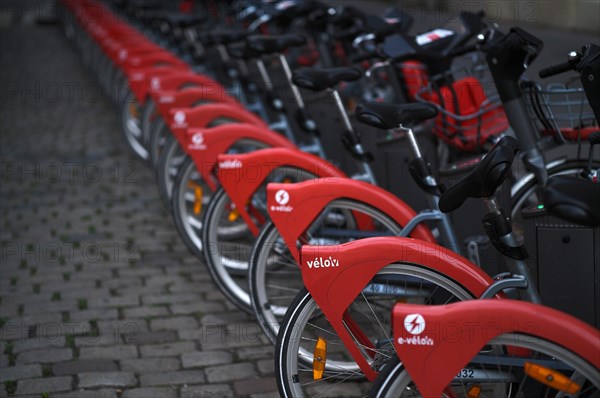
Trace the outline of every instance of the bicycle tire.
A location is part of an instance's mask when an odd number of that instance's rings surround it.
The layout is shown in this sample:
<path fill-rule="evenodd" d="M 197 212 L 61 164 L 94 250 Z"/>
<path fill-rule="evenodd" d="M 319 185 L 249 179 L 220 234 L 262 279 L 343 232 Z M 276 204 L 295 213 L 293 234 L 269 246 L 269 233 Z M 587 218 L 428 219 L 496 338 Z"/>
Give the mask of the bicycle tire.
<path fill-rule="evenodd" d="M 530 353 L 529 357 L 534 357 L 534 351 L 536 359 L 547 357 L 555 362 L 559 361 L 578 372 L 587 379 L 589 390 L 584 390 L 584 395 L 576 395 L 581 398 L 599 397 L 600 384 L 600 370 L 596 369 L 576 353 L 571 352 L 553 342 L 533 336 L 516 333 L 511 333 L 499 336 L 490 342 L 489 346 L 508 346 L 524 348 Z M 370 398 L 396 397 L 416 397 L 418 393 L 416 386 L 412 385 L 412 379 L 396 354 L 381 371 L 369 395 Z M 545 387 L 539 383 L 526 383 L 527 379 L 518 378 L 519 383 L 511 383 L 509 391 L 492 391 L 484 396 L 489 397 L 505 397 L 526 398 L 532 396 L 551 396 L 544 394 Z M 461 393 L 469 391 L 471 387 L 460 378 L 456 378 L 450 387 L 457 398 L 462 397 Z M 505 371 L 504 367 L 499 369 L 493 369 L 504 371 L 508 374 L 522 374 L 522 370 L 509 368 Z M 463 368 L 470 370 L 476 366 L 483 366 L 470 363 Z M 506 352 L 506 350 L 496 350 L 496 352 Z"/>
<path fill-rule="evenodd" d="M 180 167 L 189 157 L 183 150 L 176 138 L 170 134 L 160 154 L 156 170 L 157 183 L 160 195 L 164 205 L 167 209 L 171 209 L 171 199 L 174 182 L 177 177 Z"/>
<path fill-rule="evenodd" d="M 322 314 L 313 298 L 307 290 L 303 289 L 296 297 L 286 313 L 278 335 L 275 352 L 275 367 L 279 391 L 281 397 L 301 397 L 307 394 L 322 394 L 326 389 L 328 396 L 335 396 L 336 392 L 333 388 L 340 388 L 338 395 L 351 396 L 364 396 L 371 386 L 366 382 L 348 384 L 345 380 L 351 379 L 360 380 L 362 374 L 354 360 L 348 360 L 349 356 L 341 342 L 332 341 L 337 335 Z M 392 263 L 382 269 L 373 280 L 378 278 L 404 280 L 404 291 L 410 300 L 428 303 L 446 304 L 454 300 L 466 300 L 473 299 L 474 295 L 463 287 L 460 283 L 429 268 L 415 264 L 405 263 Z M 356 322 L 375 325 L 375 329 L 368 332 L 369 337 L 374 341 L 372 336 L 388 331 L 384 336 L 389 342 L 377 350 L 373 363 L 379 360 L 382 367 L 390 355 L 394 352 L 391 341 L 391 308 L 400 297 L 392 295 L 389 309 L 383 305 L 380 316 L 376 321 L 355 319 Z M 328 348 L 325 372 L 321 381 L 312 380 L 310 376 L 313 357 L 310 349 L 310 342 L 315 340 L 317 335 L 327 335 L 327 347 L 341 348 L 341 352 L 334 352 L 336 358 L 344 359 L 331 361 L 331 353 Z M 363 291 L 348 309 L 352 310 L 355 304 L 358 308 L 351 312 L 353 317 L 360 317 L 361 296 L 367 299 Z M 369 302 L 369 308 L 373 308 Z"/>
<path fill-rule="evenodd" d="M 268 339 L 275 345 L 279 328 L 280 321 L 288 308 L 285 304 L 290 304 L 294 296 L 303 287 L 300 269 L 282 240 L 280 235 L 273 223 L 268 222 L 261 232 L 253 249 L 249 264 L 249 286 L 253 311 L 258 322 Z M 369 205 L 353 200 L 341 199 L 332 202 L 328 207 L 333 209 L 340 208 L 345 209 L 348 213 L 359 212 L 370 216 L 385 228 L 385 230 L 378 229 L 384 234 L 398 235 L 402 228 L 390 217 Z M 284 277 L 282 271 L 268 272 L 272 250 L 275 254 L 274 261 L 282 262 L 286 276 Z M 284 296 L 276 297 L 267 289 L 267 285 L 273 285 L 274 292 L 280 289 L 284 292 Z M 266 279 L 270 279 L 277 281 L 277 286 Z M 342 243 L 348 240 L 343 240 L 335 243 Z M 289 285 L 279 286 L 285 283 Z"/>
<path fill-rule="evenodd" d="M 140 113 L 140 107 L 135 96 L 131 90 L 127 90 L 123 100 L 120 104 L 119 109 L 121 128 L 121 132 L 127 145 L 133 153 L 143 160 L 148 159 L 148 153 L 141 141 L 142 136 L 140 117 L 135 115 L 134 113 Z"/>
<path fill-rule="evenodd" d="M 209 271 L 215 283 L 227 298 L 241 309 L 247 312 L 252 312 L 248 287 L 248 260 L 252 252 L 256 240 L 241 217 L 233 221 L 223 213 L 228 210 L 229 195 L 221 188 L 213 197 L 208 206 L 203 220 L 205 226 L 202 230 L 202 243 L 205 248 L 204 255 Z M 263 217 L 268 219 L 264 193 L 268 182 L 288 180 L 292 182 L 298 182 L 316 178 L 314 174 L 298 168 L 286 166 L 275 169 L 265 180 L 257 192 L 253 194 L 251 201 L 252 206 Z"/>
<path fill-rule="evenodd" d="M 167 140 L 171 133 L 163 118 L 159 116 L 151 123 L 150 130 L 150 138 L 148 148 L 150 165 L 151 164 L 155 170 L 158 164 L 159 157 L 161 152 L 164 147 Z"/>
<path fill-rule="evenodd" d="M 213 194 L 210 188 L 204 181 L 201 175 L 197 172 L 195 163 L 188 155 L 179 168 L 173 183 L 172 193 L 170 201 L 171 205 L 173 218 L 177 229 L 182 239 L 190 251 L 199 258 L 203 258 L 202 232 L 204 223 L 204 216 L 206 212 L 207 206 Z M 253 140 L 245 139 L 239 141 L 234 147 L 241 145 L 251 145 L 255 148 L 265 147 L 263 143 Z M 189 209 L 188 197 L 194 196 L 194 202 L 198 204 L 199 209 L 196 215 L 189 213 L 196 213 L 194 208 Z M 197 198 L 198 194 L 203 197 Z"/>
<path fill-rule="evenodd" d="M 151 98 L 148 98 L 145 103 L 143 109 L 140 122 L 141 136 L 141 143 L 148 152 L 151 134 L 151 125 L 154 119 L 159 117 L 156 106 L 154 102 Z M 148 158 L 150 157 L 148 154 Z"/>

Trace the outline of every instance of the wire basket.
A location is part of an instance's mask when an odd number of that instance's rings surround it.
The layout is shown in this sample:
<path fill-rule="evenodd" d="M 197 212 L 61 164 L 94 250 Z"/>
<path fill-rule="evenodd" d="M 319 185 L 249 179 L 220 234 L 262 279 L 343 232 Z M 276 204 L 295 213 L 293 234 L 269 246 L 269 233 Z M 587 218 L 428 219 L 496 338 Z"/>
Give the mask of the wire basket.
<path fill-rule="evenodd" d="M 433 133 L 449 145 L 461 151 L 468 152 L 480 152 L 484 144 L 493 136 L 499 135 L 508 129 L 509 124 L 491 78 L 484 64 L 475 63 L 473 67 L 454 68 L 449 72 L 441 76 L 432 77 L 427 85 L 416 94 L 416 100 L 435 105 L 439 112 L 433 128 Z M 440 84 L 434 82 L 445 82 Z"/>
<path fill-rule="evenodd" d="M 584 91 L 580 84 L 579 78 L 575 77 L 565 83 L 554 83 L 549 85 L 544 89 L 539 85 L 529 81 L 523 83 L 522 87 L 527 94 L 529 114 L 536 122 L 542 136 L 552 136 L 559 142 L 575 141 L 581 139 L 586 139 L 593 132 L 599 129 L 593 111 L 588 102 Z"/>

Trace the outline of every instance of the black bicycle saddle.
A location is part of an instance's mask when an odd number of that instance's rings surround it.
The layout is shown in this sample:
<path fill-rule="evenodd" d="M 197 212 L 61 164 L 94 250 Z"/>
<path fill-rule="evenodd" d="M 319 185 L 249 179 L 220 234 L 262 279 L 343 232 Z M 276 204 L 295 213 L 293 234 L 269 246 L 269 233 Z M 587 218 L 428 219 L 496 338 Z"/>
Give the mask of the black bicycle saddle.
<path fill-rule="evenodd" d="M 441 211 L 445 213 L 453 211 L 462 205 L 467 198 L 472 198 L 491 197 L 502 183 L 509 172 L 515 156 L 518 151 L 518 144 L 517 140 L 509 136 L 505 136 L 494 145 L 487 154 L 475 167 L 472 171 L 445 191 L 441 196 L 439 202 L 439 207 Z"/>
<path fill-rule="evenodd" d="M 392 104 L 373 102 L 359 104 L 355 111 L 356 116 L 359 121 L 368 125 L 382 129 L 393 129 L 410 122 L 427 120 L 434 117 L 438 114 L 438 110 L 433 105 L 422 103 Z"/>
<path fill-rule="evenodd" d="M 543 194 L 543 202 L 545 207 L 549 212 L 567 220 L 583 225 L 594 227 L 600 226 L 600 183 L 564 176 L 556 176 L 549 179 Z"/>
<path fill-rule="evenodd" d="M 321 91 L 326 89 L 335 87 L 339 83 L 343 81 L 347 82 L 357 80 L 361 78 L 363 74 L 361 70 L 355 67 L 339 67 L 335 68 L 318 69 L 314 68 L 304 68 L 295 70 L 292 76 L 292 80 L 297 86 L 314 91 Z"/>
<path fill-rule="evenodd" d="M 208 32 L 206 36 L 211 43 L 216 44 L 222 44 L 226 45 L 235 42 L 239 41 L 243 39 L 248 36 L 248 32 L 243 30 L 233 29 L 219 29 L 209 32 Z"/>
<path fill-rule="evenodd" d="M 295 47 L 304 45 L 306 42 L 306 38 L 300 34 L 287 34 L 283 35 L 271 36 L 255 35 L 249 36 L 246 40 L 249 47 L 250 48 L 263 54 L 269 54 L 281 52 L 290 47 Z"/>

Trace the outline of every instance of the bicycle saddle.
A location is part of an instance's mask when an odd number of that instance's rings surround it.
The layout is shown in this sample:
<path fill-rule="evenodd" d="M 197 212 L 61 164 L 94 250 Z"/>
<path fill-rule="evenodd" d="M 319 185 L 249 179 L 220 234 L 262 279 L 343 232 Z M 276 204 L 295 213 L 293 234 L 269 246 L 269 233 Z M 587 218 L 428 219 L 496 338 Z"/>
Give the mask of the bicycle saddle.
<path fill-rule="evenodd" d="M 438 114 L 438 110 L 432 105 L 421 103 L 393 104 L 371 102 L 367 103 L 362 103 L 358 105 L 355 111 L 357 119 L 361 122 L 371 126 L 386 130 L 397 128 L 401 125 L 414 121 L 423 121 L 434 117 Z"/>
<path fill-rule="evenodd" d="M 246 59 L 244 60 L 260 57 L 261 53 L 250 48 L 245 43 L 241 42 L 236 42 L 238 43 L 228 44 L 227 49 L 228 53 L 231 57 L 239 59 Z"/>
<path fill-rule="evenodd" d="M 509 172 L 515 156 L 518 151 L 518 144 L 517 140 L 509 136 L 505 136 L 495 144 L 483 159 L 475 167 L 472 171 L 445 191 L 441 196 L 439 202 L 439 207 L 442 212 L 446 213 L 454 210 L 461 206 L 467 198 L 472 198 L 491 197 L 502 183 Z"/>
<path fill-rule="evenodd" d="M 248 34 L 245 30 L 227 29 L 220 29 L 211 32 L 207 34 L 207 39 L 214 44 L 222 44 L 226 45 L 235 42 L 239 41 L 245 38 Z"/>
<path fill-rule="evenodd" d="M 281 52 L 290 47 L 295 47 L 304 45 L 306 42 L 306 38 L 300 34 L 287 34 L 285 35 L 272 36 L 254 35 L 247 37 L 247 43 L 250 48 L 263 54 L 269 54 Z"/>
<path fill-rule="evenodd" d="M 315 68 L 304 68 L 295 70 L 292 76 L 292 80 L 297 86 L 314 91 L 321 91 L 328 88 L 332 88 L 342 81 L 348 82 L 357 80 L 361 78 L 363 74 L 360 69 L 353 67 L 338 67 L 336 68 L 317 69 Z"/>
<path fill-rule="evenodd" d="M 206 21 L 206 16 L 197 15 L 183 14 L 179 12 L 173 12 L 165 15 L 164 20 L 172 26 L 177 26 L 181 28 L 191 26 L 202 23 Z"/>
<path fill-rule="evenodd" d="M 563 176 L 556 176 L 549 179 L 543 194 L 543 202 L 546 209 L 551 213 L 557 216 L 576 223 L 593 227 L 600 227 L 600 183 L 596 183 L 571 177 Z"/>

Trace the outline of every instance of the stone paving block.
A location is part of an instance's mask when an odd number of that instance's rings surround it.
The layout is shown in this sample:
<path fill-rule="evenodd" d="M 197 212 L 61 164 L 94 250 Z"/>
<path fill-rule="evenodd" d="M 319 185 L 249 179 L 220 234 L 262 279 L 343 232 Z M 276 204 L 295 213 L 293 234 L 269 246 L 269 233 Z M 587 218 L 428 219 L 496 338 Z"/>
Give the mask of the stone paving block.
<path fill-rule="evenodd" d="M 42 368 L 40 364 L 32 364 L 30 365 L 20 365 L 8 367 L 4 367 L 0 368 L 0 382 L 11 381 L 23 379 L 28 379 L 37 378 L 42 376 Z"/>
<path fill-rule="evenodd" d="M 80 389 L 75 391 L 67 393 L 51 394 L 50 397 L 53 398 L 117 398 L 117 392 L 113 389 L 85 390 Z"/>
<path fill-rule="evenodd" d="M 129 345 L 113 345 L 115 346 L 99 347 L 101 346 L 82 347 L 80 350 L 79 357 L 82 359 L 95 359 L 102 358 L 116 360 L 135 358 L 137 358 L 138 354 L 137 346 Z"/>
<path fill-rule="evenodd" d="M 111 372 L 120 370 L 117 364 L 113 359 L 78 359 L 73 361 L 63 362 L 54 364 L 52 368 L 53 373 L 55 376 L 70 375 L 74 375 L 79 373 L 94 372 Z"/>
<path fill-rule="evenodd" d="M 80 311 L 70 311 L 69 316 L 71 321 L 88 321 L 92 319 L 96 320 L 117 319 L 119 318 L 118 310 L 114 308 L 102 308 L 100 309 L 92 309 Z"/>
<path fill-rule="evenodd" d="M 167 387 L 162 387 L 160 388 L 139 388 L 127 390 L 122 393 L 122 398 L 177 398 L 177 390 Z"/>
<path fill-rule="evenodd" d="M 122 337 L 132 337 L 139 333 L 148 332 L 148 328 L 146 320 L 141 319 L 137 319 L 130 318 L 122 320 L 104 320 L 98 321 L 97 325 L 101 332 L 106 333 L 113 333 L 122 335 Z"/>
<path fill-rule="evenodd" d="M 195 386 L 185 386 L 181 388 L 181 398 L 210 398 L 214 397 L 231 398 L 235 396 L 232 389 L 229 385 L 225 384 L 209 384 L 211 385 Z"/>
<path fill-rule="evenodd" d="M 130 372 L 87 372 L 87 373 L 78 373 L 78 387 L 81 388 L 107 388 L 105 387 L 118 388 L 131 387 L 137 385 L 137 380 L 134 374 Z"/>
<path fill-rule="evenodd" d="M 66 340 L 64 336 L 59 336 L 57 337 L 41 338 L 41 337 L 19 340 L 15 341 L 12 351 L 16 354 L 26 351 L 46 348 L 59 347 L 64 347 Z"/>
<path fill-rule="evenodd" d="M 275 372 L 274 366 L 274 362 L 272 358 L 270 359 L 266 359 L 257 361 L 256 365 L 260 373 L 264 375 L 271 375 Z"/>
<path fill-rule="evenodd" d="M 146 306 L 142 307 L 138 307 L 126 308 L 123 311 L 125 318 L 139 318 L 158 317 L 165 316 L 169 314 L 169 312 L 167 308 L 163 306 L 155 306 L 153 307 Z"/>
<path fill-rule="evenodd" d="M 142 301 L 144 305 L 168 304 L 187 303 L 201 300 L 201 294 L 197 293 L 187 293 L 183 294 L 179 294 L 157 295 L 146 295 L 142 297 Z"/>
<path fill-rule="evenodd" d="M 185 368 L 190 368 L 211 366 L 229 363 L 233 362 L 233 357 L 231 353 L 224 351 L 201 351 L 199 352 L 193 352 L 185 353 L 181 356 L 182 366 Z"/>
<path fill-rule="evenodd" d="M 67 348 L 48 348 L 46 349 L 42 349 L 26 351 L 19 354 L 16 359 L 16 364 L 41 363 L 48 363 L 66 361 L 72 359 L 73 353 L 71 349 Z"/>
<path fill-rule="evenodd" d="M 142 357 L 170 356 L 177 356 L 187 352 L 195 351 L 196 345 L 192 342 L 174 342 L 172 343 L 161 344 L 151 345 L 144 345 L 140 347 L 140 352 Z"/>
<path fill-rule="evenodd" d="M 199 313 L 203 314 L 224 311 L 224 307 L 221 303 L 204 301 L 202 302 L 187 303 L 175 304 L 171 305 L 170 308 L 171 312 L 176 315 L 186 315 Z"/>
<path fill-rule="evenodd" d="M 117 345 L 122 343 L 122 336 L 114 332 L 104 331 L 100 330 L 97 335 L 81 336 L 75 338 L 74 341 L 76 347 L 91 346 L 96 346 Z"/>
<path fill-rule="evenodd" d="M 153 344 L 174 342 L 174 341 L 178 340 L 178 336 L 175 331 L 167 330 L 162 331 L 136 333 L 131 335 L 127 335 L 123 336 L 124 342 L 130 344 Z"/>
<path fill-rule="evenodd" d="M 182 316 L 178 317 L 174 317 L 162 318 L 154 319 L 150 320 L 150 328 L 153 330 L 168 330 L 191 329 L 195 329 L 198 327 L 198 323 L 195 318 L 189 317 Z"/>
<path fill-rule="evenodd" d="M 181 367 L 180 362 L 178 358 L 160 357 L 158 358 L 153 358 L 133 359 L 123 360 L 120 362 L 122 370 L 140 374 L 147 373 L 167 372 L 179 370 Z"/>
<path fill-rule="evenodd" d="M 71 390 L 72 386 L 72 377 L 49 377 L 51 378 L 34 379 L 20 380 L 17 385 L 16 395 L 35 394 L 39 394 L 47 392 L 58 392 Z"/>
<path fill-rule="evenodd" d="M 132 306 L 136 306 L 140 304 L 139 296 L 127 296 L 125 297 L 105 297 L 97 298 L 89 300 L 89 307 L 111 307 Z"/>
<path fill-rule="evenodd" d="M 236 355 L 240 360 L 251 361 L 261 359 L 274 358 L 274 347 L 271 345 L 265 345 L 263 346 L 257 346 L 241 348 L 236 351 Z"/>
<path fill-rule="evenodd" d="M 257 373 L 251 363 L 236 363 L 234 364 L 211 367 L 205 369 L 206 376 L 209 383 L 220 383 L 230 381 L 247 379 L 248 378 L 256 377 Z"/>
<path fill-rule="evenodd" d="M 141 386 L 161 386 L 189 384 L 198 384 L 205 383 L 206 380 L 202 371 L 186 370 L 182 371 L 166 372 L 144 374 L 140 375 L 140 382 Z"/>
<path fill-rule="evenodd" d="M 277 391 L 277 383 L 274 377 L 269 378 L 255 379 L 248 379 L 236 381 L 234 383 L 234 389 L 237 395 L 244 396 L 254 394 L 273 392 Z"/>

